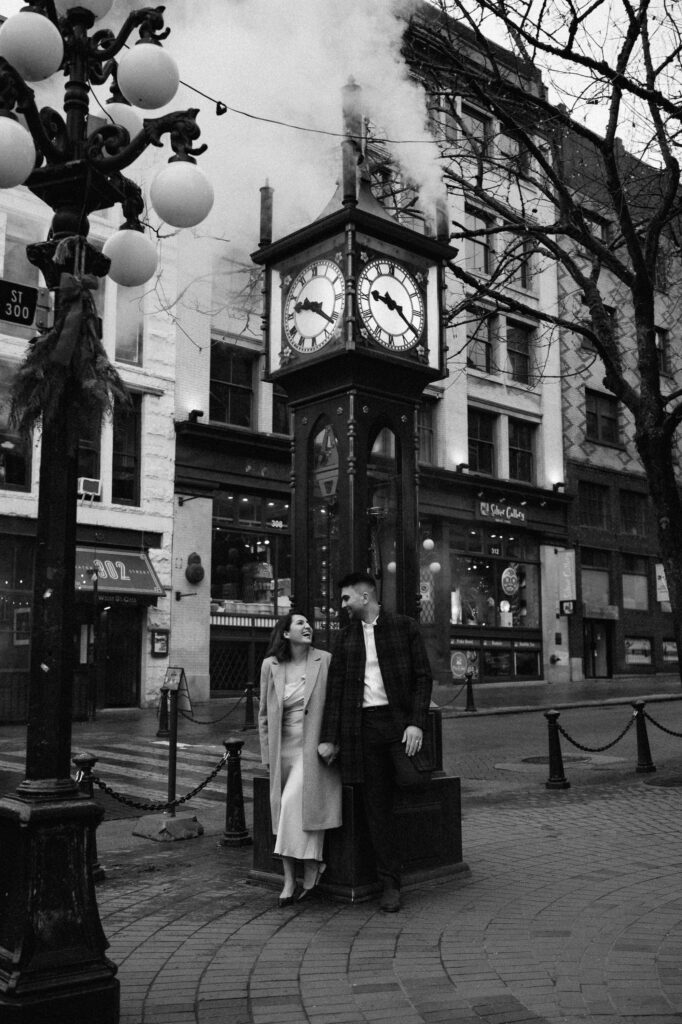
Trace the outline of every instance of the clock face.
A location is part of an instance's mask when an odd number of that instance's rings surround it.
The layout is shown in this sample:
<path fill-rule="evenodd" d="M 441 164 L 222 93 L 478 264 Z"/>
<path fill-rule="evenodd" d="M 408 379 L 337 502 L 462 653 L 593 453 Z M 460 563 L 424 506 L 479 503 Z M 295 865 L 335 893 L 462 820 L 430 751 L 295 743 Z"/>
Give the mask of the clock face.
<path fill-rule="evenodd" d="M 298 352 L 307 353 L 317 351 L 329 342 L 337 330 L 345 305 L 345 282 L 342 271 L 336 263 L 327 259 L 319 259 L 309 264 L 301 270 L 290 285 L 284 304 L 283 317 L 283 328 L 288 344 Z"/>
<path fill-rule="evenodd" d="M 365 328 L 378 343 L 389 349 L 400 351 L 408 350 L 418 344 L 422 336 L 425 324 L 425 309 L 421 290 L 414 278 L 402 265 L 389 258 L 378 258 L 366 263 L 357 280 L 357 297 L 359 313 Z"/>

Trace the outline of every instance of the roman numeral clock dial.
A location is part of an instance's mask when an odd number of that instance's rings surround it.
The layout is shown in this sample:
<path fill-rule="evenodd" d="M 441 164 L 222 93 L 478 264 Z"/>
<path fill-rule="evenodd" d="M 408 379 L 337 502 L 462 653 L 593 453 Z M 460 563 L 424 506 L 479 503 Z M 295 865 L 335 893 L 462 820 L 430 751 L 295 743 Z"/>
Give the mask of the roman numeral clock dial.
<path fill-rule="evenodd" d="M 386 348 L 395 351 L 408 351 L 421 341 L 425 324 L 425 308 L 422 292 L 414 277 L 400 264 L 390 258 L 378 258 L 370 261 L 365 265 L 358 277 L 357 286 L 358 311 L 364 328 L 375 341 Z"/>
<path fill-rule="evenodd" d="M 328 343 L 338 331 L 345 305 L 345 282 L 343 274 L 338 265 L 331 260 L 319 259 L 305 266 L 292 281 L 286 296 L 283 313 L 283 329 L 286 340 L 291 348 L 301 353 L 316 352 Z"/>

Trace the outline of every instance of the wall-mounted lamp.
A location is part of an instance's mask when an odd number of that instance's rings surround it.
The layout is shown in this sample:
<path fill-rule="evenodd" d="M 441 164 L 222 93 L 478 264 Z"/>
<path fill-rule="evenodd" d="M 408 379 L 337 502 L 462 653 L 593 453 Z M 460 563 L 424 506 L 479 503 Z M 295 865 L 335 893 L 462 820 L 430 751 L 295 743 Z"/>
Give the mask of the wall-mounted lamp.
<path fill-rule="evenodd" d="M 204 416 L 203 410 L 196 409 L 192 409 L 189 413 L 188 418 L 188 423 L 197 423 L 200 418 Z"/>
<path fill-rule="evenodd" d="M 484 497 L 484 492 L 483 490 L 479 490 L 477 493 L 477 497 L 480 499 Z"/>
<path fill-rule="evenodd" d="M 198 596 L 196 592 L 187 593 L 183 593 L 176 589 L 175 594 L 175 600 L 179 602 L 182 598 L 193 597 Z"/>
<path fill-rule="evenodd" d="M 465 462 L 461 462 L 463 463 L 458 463 L 456 466 L 456 472 L 460 473 L 461 472 L 466 469 L 469 469 L 469 464 Z"/>
<path fill-rule="evenodd" d="M 560 492 L 565 490 L 565 483 L 562 481 L 558 482 L 554 482 L 552 490 L 556 493 Z"/>
<path fill-rule="evenodd" d="M 523 501 L 522 499 L 519 503 L 520 506 L 523 507 L 527 506 L 527 501 L 525 498 Z"/>
<path fill-rule="evenodd" d="M 539 502 L 541 508 L 543 508 L 546 506 L 547 502 L 544 500 L 543 500 Z"/>

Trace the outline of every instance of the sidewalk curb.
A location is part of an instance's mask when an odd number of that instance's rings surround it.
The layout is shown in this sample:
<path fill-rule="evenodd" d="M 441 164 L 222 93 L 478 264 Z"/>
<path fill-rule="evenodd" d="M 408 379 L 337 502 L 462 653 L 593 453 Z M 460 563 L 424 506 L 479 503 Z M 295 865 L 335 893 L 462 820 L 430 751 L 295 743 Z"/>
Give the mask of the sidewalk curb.
<path fill-rule="evenodd" d="M 606 698 L 601 700 L 566 702 L 557 702 L 531 706 L 529 705 L 477 709 L 474 713 L 459 709 L 455 709 L 450 715 L 445 712 L 445 706 L 440 707 L 443 719 L 463 718 L 471 719 L 476 717 L 521 714 L 551 710 L 559 710 L 576 709 L 592 707 L 600 707 L 632 705 L 633 701 L 641 699 L 648 703 L 657 703 L 682 700 L 682 694 L 677 695 L 669 694 L 654 694 L 638 697 Z"/>

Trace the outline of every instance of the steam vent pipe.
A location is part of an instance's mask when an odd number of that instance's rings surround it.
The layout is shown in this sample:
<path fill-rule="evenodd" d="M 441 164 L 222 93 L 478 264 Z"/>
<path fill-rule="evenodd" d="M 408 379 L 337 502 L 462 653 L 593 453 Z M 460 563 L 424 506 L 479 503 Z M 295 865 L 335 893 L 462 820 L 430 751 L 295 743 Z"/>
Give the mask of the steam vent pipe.
<path fill-rule="evenodd" d="M 357 166 L 362 160 L 362 138 L 361 89 L 351 77 L 342 90 L 343 122 L 344 140 L 342 144 L 343 164 L 343 206 L 357 206 Z"/>
<path fill-rule="evenodd" d="M 272 240 L 273 224 L 273 188 L 269 186 L 267 179 L 265 185 L 260 188 L 260 239 L 259 246 L 263 247 L 271 244 Z"/>

